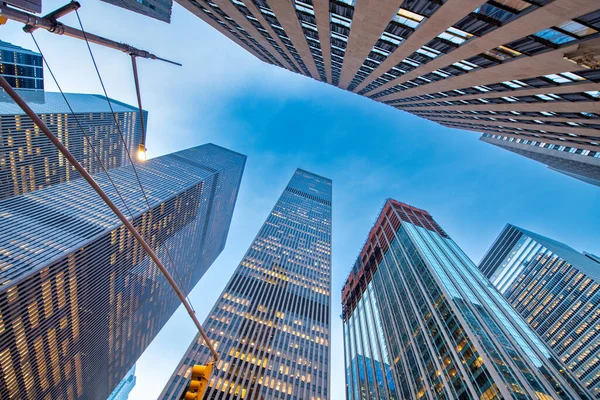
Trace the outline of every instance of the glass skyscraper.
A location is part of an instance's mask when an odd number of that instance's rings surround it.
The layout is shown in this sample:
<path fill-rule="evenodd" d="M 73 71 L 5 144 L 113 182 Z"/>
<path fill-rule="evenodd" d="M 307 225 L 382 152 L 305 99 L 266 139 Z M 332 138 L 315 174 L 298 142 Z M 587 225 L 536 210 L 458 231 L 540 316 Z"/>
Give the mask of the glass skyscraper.
<path fill-rule="evenodd" d="M 180 304 L 172 288 L 138 243 L 83 179 L 77 179 L 0 201 L 0 399 L 38 399 L 55 398 L 105 400 L 131 368 L 141 354 Z M 215 145 L 208 144 L 156 158 L 136 165 L 151 207 L 149 211 L 129 165 L 111 169 L 110 174 L 126 204 L 122 203 L 103 172 L 94 174 L 94 178 L 123 211 L 158 254 L 182 288 L 188 293 L 224 248 L 246 157 Z M 168 247 L 173 262 L 165 252 Z"/>
<path fill-rule="evenodd" d="M 4 77 L 13 88 L 20 89 L 38 91 L 43 91 L 44 87 L 43 76 L 43 60 L 41 54 L 20 47 L 0 40 L 0 75 Z"/>
<path fill-rule="evenodd" d="M 600 399 L 600 263 L 593 258 L 580 253 L 565 244 L 509 224 L 504 229 L 481 261 L 479 268 L 482 272 L 558 356 L 562 362 L 596 397 Z"/>
<path fill-rule="evenodd" d="M 102 171 L 102 167 L 96 158 L 95 152 L 106 168 L 113 168 L 130 164 L 126 151 L 126 147 L 134 157 L 141 140 L 142 134 L 138 108 L 110 99 L 126 144 L 124 144 L 105 97 L 99 95 L 83 94 L 65 94 L 76 115 L 71 114 L 67 104 L 60 93 L 49 93 L 19 90 L 18 92 L 33 110 L 46 123 L 49 128 L 90 173 Z M 79 177 L 78 173 L 54 146 L 6 93 L 0 90 L 0 200 L 13 196 L 29 192 Z M 147 120 L 147 112 L 142 116 Z"/>
<path fill-rule="evenodd" d="M 135 369 L 135 365 L 134 365 L 110 395 L 107 400 L 128 400 L 129 395 L 131 391 L 134 387 L 136 382 Z"/>
<path fill-rule="evenodd" d="M 329 382 L 330 330 L 331 216 L 332 183 L 329 179 L 298 169 L 281 195 L 205 322 L 204 327 L 221 357 L 214 369 L 204 399 L 219 400 L 247 399 L 324 400 L 330 398 Z M 201 338 L 197 335 L 161 394 L 160 399 L 178 400 L 189 382 L 192 364 L 205 364 L 211 357 Z"/>
<path fill-rule="evenodd" d="M 344 286 L 342 293 L 347 399 L 540 399 L 588 399 L 592 396 L 566 371 L 551 352 L 463 252 L 426 211 L 388 198 Z"/>

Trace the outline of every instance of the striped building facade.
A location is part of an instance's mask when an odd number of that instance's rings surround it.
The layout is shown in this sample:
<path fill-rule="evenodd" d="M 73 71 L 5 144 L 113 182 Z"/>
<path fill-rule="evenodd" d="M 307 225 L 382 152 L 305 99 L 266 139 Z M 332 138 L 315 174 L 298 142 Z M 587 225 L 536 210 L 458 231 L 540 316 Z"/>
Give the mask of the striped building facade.
<path fill-rule="evenodd" d="M 600 6 L 597 0 L 176 0 L 184 7 L 263 61 L 370 98 L 374 100 L 450 127 L 506 136 L 518 140 L 549 144 L 600 153 Z"/>
<path fill-rule="evenodd" d="M 221 357 L 214 369 L 204 400 L 248 399 L 323 400 L 331 398 L 329 385 L 330 355 L 331 217 L 332 181 L 326 178 L 298 169 L 281 195 L 204 324 L 207 333 Z M 212 358 L 199 335 L 192 343 L 159 398 L 167 400 L 178 400 L 188 384 L 192 365 L 205 363 Z"/>
<path fill-rule="evenodd" d="M 0 399 L 106 399 L 180 304 L 176 295 L 156 266 L 115 216 L 83 179 L 77 179 L 0 201 Z M 221 252 L 225 244 L 246 157 L 215 145 L 204 145 L 153 159 L 137 165 L 137 171 L 146 191 L 151 209 L 147 207 L 130 165 L 114 168 L 109 172 L 127 205 L 122 203 L 104 173 L 94 174 L 94 178 L 113 200 L 132 220 L 137 229 L 155 250 L 182 288 L 188 293 Z M 173 257 L 170 264 L 166 251 Z"/>
<path fill-rule="evenodd" d="M 582 254 L 564 244 L 518 227 L 508 224 L 487 252 L 478 267 L 482 272 L 556 354 L 572 373 L 594 394 L 596 399 L 600 399 L 600 261 Z"/>
<path fill-rule="evenodd" d="M 60 93 L 53 93 L 18 90 L 20 95 L 86 169 L 90 174 L 103 170 L 98 157 L 107 169 L 123 166 L 130 164 L 127 152 L 134 158 L 142 138 L 142 134 L 138 108 L 110 99 L 118 123 L 117 127 L 105 97 L 99 95 L 83 94 L 66 94 L 67 99 L 74 111 L 73 115 Z M 36 190 L 79 177 L 78 173 L 39 129 L 23 112 L 6 93 L 0 91 L 0 200 Z M 147 121 L 147 111 L 142 117 Z"/>
<path fill-rule="evenodd" d="M 389 199 L 385 204 L 347 280 L 342 293 L 346 378 L 346 396 L 347 400 L 372 399 L 539 399 L 592 399 L 591 395 L 562 366 L 553 354 L 463 252 L 426 211 Z"/>
<path fill-rule="evenodd" d="M 5 78 L 10 85 L 16 89 L 39 91 L 44 91 L 43 70 L 43 60 L 41 54 L 0 40 L 0 75 Z"/>

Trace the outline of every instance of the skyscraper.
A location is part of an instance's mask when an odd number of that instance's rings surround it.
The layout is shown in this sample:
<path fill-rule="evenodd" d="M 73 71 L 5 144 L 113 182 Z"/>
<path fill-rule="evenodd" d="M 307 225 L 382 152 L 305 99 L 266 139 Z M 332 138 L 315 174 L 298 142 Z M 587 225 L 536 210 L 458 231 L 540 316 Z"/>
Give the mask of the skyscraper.
<path fill-rule="evenodd" d="M 478 266 L 481 271 L 547 344 L 560 358 L 562 362 L 596 397 L 600 399 L 600 264 L 564 244 L 512 225 L 508 224 L 490 248 Z"/>
<path fill-rule="evenodd" d="M 600 152 L 600 122 L 599 103 L 600 61 L 600 8 L 597 0 L 409 0 L 386 1 L 360 0 L 177 0 L 186 8 L 261 60 L 339 87 L 447 126 Z"/>
<path fill-rule="evenodd" d="M 348 400 L 389 398 L 398 399 L 585 399 L 591 397 L 562 366 L 551 352 L 456 244 L 426 211 L 388 198 L 344 286 L 342 294 L 347 396 Z"/>
<path fill-rule="evenodd" d="M 281 195 L 205 322 L 204 327 L 221 357 L 214 369 L 204 399 L 236 400 L 241 399 L 330 399 L 329 380 L 330 366 L 329 362 L 330 350 L 331 218 L 332 183 L 329 179 L 298 169 Z M 192 343 L 160 396 L 161 399 L 178 399 L 189 382 L 192 365 L 207 362 L 211 356 L 199 335 Z"/>
<path fill-rule="evenodd" d="M 107 3 L 153 18 L 170 24 L 173 1 L 171 0 L 101 0 Z"/>
<path fill-rule="evenodd" d="M 129 395 L 131 391 L 134 387 L 136 382 L 135 369 L 135 364 L 131 369 L 125 376 L 113 391 L 107 399 L 108 400 L 128 400 Z"/>
<path fill-rule="evenodd" d="M 545 164 L 552 169 L 590 184 L 600 186 L 600 151 L 592 151 L 581 148 L 573 147 L 542 142 L 538 140 L 530 140 L 491 134 L 483 134 L 480 139 L 481 140 Z"/>
<path fill-rule="evenodd" d="M 43 76 L 43 62 L 41 54 L 17 46 L 0 40 L 0 75 L 4 77 L 13 88 L 26 90 L 43 91 L 44 87 Z"/>
<path fill-rule="evenodd" d="M 18 90 L 19 94 L 88 171 L 92 173 L 103 170 L 96 157 L 95 152 L 107 169 L 130 164 L 126 150 L 127 148 L 134 158 L 142 136 L 138 108 L 110 99 L 119 125 L 118 129 L 105 97 L 99 95 L 83 94 L 65 94 L 74 111 L 74 116 L 60 93 L 49 93 Z M 33 122 L 10 98 L 6 93 L 0 90 L 0 161 L 0 200 L 13 196 L 32 191 L 79 177 L 78 173 L 64 158 Z M 119 128 L 123 135 L 125 144 L 121 138 Z M 143 118 L 147 119 L 146 111 Z"/>
<path fill-rule="evenodd" d="M 77 179 L 0 201 L 0 398 L 31 399 L 58 398 L 106 399 L 180 304 L 172 288 L 138 243 L 83 179 Z M 104 173 L 94 173 L 94 178 L 126 215 L 131 216 L 133 223 L 157 253 L 182 289 L 189 292 L 224 248 L 246 158 L 240 154 L 209 144 L 156 158 L 137 165 L 137 172 L 144 187 L 152 210 L 148 210 L 130 165 L 111 169 L 110 174 L 126 204 L 117 195 Z"/>

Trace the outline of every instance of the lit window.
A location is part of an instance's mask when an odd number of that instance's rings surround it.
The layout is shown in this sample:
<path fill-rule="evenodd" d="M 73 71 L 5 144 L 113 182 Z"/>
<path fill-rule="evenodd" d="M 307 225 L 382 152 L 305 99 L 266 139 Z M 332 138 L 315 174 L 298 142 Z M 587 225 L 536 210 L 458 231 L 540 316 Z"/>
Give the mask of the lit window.
<path fill-rule="evenodd" d="M 393 18 L 394 21 L 405 26 L 416 29 L 419 25 L 425 18 L 422 16 L 407 10 L 400 8 L 397 13 Z"/>

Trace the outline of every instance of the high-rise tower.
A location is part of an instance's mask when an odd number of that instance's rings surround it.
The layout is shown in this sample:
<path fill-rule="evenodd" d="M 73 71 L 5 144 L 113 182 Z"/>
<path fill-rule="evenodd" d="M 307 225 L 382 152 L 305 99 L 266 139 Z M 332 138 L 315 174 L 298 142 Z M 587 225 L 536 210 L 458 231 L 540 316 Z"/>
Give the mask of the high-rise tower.
<path fill-rule="evenodd" d="M 558 356 L 567 367 L 596 397 L 600 399 L 600 264 L 591 257 L 587 257 L 564 244 L 518 227 L 508 224 L 490 248 L 478 266 L 481 271 Z"/>
<path fill-rule="evenodd" d="M 397 399 L 584 399 L 592 397 L 562 366 L 553 354 L 463 252 L 426 211 L 389 199 L 385 203 L 342 291 L 347 400 L 392 398 Z"/>
<path fill-rule="evenodd" d="M 204 399 L 236 400 L 241 399 L 330 399 L 329 382 L 331 228 L 332 183 L 329 179 L 298 169 L 281 195 L 205 322 L 204 326 L 221 357 L 214 370 Z M 196 337 L 161 394 L 160 399 L 178 400 L 189 381 L 192 365 L 205 362 L 211 357 L 201 338 Z"/>
<path fill-rule="evenodd" d="M 600 153 L 600 93 L 600 6 L 596 0 L 177 0 L 186 8 L 261 60 L 339 87 L 447 126 L 586 150 Z"/>
<path fill-rule="evenodd" d="M 0 201 L 0 399 L 22 399 L 67 398 L 93 400 L 106 399 L 180 304 L 175 292 L 139 244 L 84 179 L 76 179 Z M 224 248 L 246 157 L 215 145 L 204 145 L 136 164 L 136 168 L 150 204 L 148 209 L 130 165 L 111 169 L 110 174 L 125 203 L 121 200 L 103 172 L 94 174 L 94 178 L 128 217 L 153 248 L 183 290 L 189 292 Z"/>
<path fill-rule="evenodd" d="M 483 141 L 505 149 L 539 162 L 545 164 L 552 169 L 590 184 L 600 186 L 600 151 L 592 151 L 581 148 L 542 142 L 535 140 L 528 140 L 504 136 L 505 135 L 483 134 L 479 139 Z"/>
<path fill-rule="evenodd" d="M 108 169 L 130 164 L 127 151 L 134 157 L 141 142 L 142 135 L 138 109 L 121 102 L 111 99 L 112 108 L 115 112 L 114 118 L 104 96 L 87 94 L 64 94 L 73 109 L 74 115 L 60 93 L 49 93 L 19 90 L 20 95 L 86 169 L 91 173 L 102 171 L 102 166 L 98 160 Z M 0 90 L 0 161 L 0 200 L 13 196 L 34 191 L 54 184 L 68 181 L 80 177 L 78 173 L 39 129 L 23 112 L 6 93 Z M 147 112 L 142 116 L 147 120 Z M 115 116 L 118 122 L 118 127 L 115 122 Z"/>
<path fill-rule="evenodd" d="M 44 87 L 43 76 L 43 60 L 41 54 L 20 47 L 0 40 L 0 75 L 4 77 L 13 88 L 20 89 L 38 91 L 43 91 Z"/>

